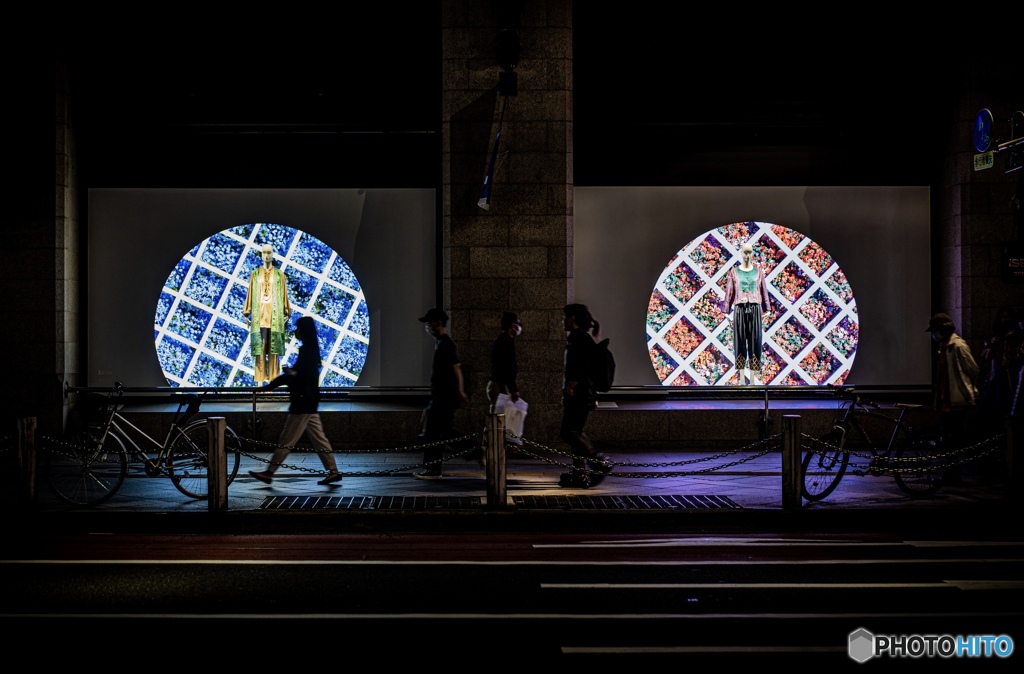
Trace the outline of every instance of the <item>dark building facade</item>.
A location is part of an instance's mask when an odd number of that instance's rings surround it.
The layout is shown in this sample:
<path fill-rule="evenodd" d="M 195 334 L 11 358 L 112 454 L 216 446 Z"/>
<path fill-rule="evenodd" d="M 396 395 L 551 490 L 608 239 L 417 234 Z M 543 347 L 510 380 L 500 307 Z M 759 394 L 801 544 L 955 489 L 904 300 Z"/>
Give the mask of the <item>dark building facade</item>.
<path fill-rule="evenodd" d="M 929 36 L 888 49 L 894 36 L 885 31 L 819 35 L 749 25 L 728 34 L 700 34 L 698 16 L 655 16 L 634 5 L 624 17 L 568 0 L 487 1 L 449 0 L 399 12 L 383 8 L 356 10 L 329 29 L 312 18 L 195 25 L 174 18 L 156 33 L 127 34 L 104 28 L 96 16 L 51 27 L 19 59 L 14 71 L 13 207 L 7 216 L 8 267 L 3 282 L 12 320 L 4 410 L 10 420 L 36 416 L 45 432 L 59 432 L 72 404 L 63 387 L 86 384 L 88 189 L 100 187 L 227 187 L 231 188 L 430 187 L 437 191 L 438 305 L 446 308 L 468 372 L 483 382 L 495 316 L 513 307 L 528 325 L 519 385 L 531 393 L 531 421 L 546 429 L 557 427 L 563 339 L 561 308 L 575 298 L 573 279 L 573 187 L 608 185 L 926 185 L 932 194 L 932 310 L 950 313 L 967 342 L 978 349 L 1001 305 L 1021 306 L 1024 286 L 1007 269 L 1021 254 L 1021 181 L 1020 148 L 998 151 L 991 169 L 974 170 L 973 124 L 981 108 L 993 111 L 993 136 L 1004 144 L 1020 136 L 1021 84 L 1004 49 L 952 50 Z M 499 122 L 503 139 L 493 173 L 490 209 L 477 206 Z M 481 387 L 472 399 L 480 419 L 486 407 Z"/>

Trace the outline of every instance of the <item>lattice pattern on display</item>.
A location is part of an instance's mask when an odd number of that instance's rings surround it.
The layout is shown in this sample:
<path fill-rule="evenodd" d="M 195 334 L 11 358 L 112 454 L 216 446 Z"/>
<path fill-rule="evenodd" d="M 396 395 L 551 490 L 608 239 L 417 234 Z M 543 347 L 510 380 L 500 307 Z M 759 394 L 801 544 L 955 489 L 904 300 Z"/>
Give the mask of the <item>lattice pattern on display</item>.
<path fill-rule="evenodd" d="M 222 231 L 199 243 L 179 261 L 165 282 L 156 307 L 154 326 L 156 353 L 165 377 L 170 386 L 255 386 L 248 325 L 243 313 L 251 271 L 262 264 L 261 247 L 269 242 L 275 250 L 275 263 L 286 275 L 292 312 L 287 325 L 287 347 L 280 363 L 285 367 L 296 359 L 299 342 L 293 336 L 295 321 L 304 314 L 314 317 L 322 355 L 321 386 L 340 387 L 355 385 L 365 363 L 369 341 L 369 314 L 361 286 L 347 263 L 324 242 L 300 230 L 277 224 L 256 223 L 236 226 Z"/>
<path fill-rule="evenodd" d="M 749 241 L 754 247 L 755 263 L 764 270 L 770 297 L 770 310 L 763 315 L 763 358 L 761 382 L 773 385 L 808 385 L 841 384 L 847 379 L 854 360 L 859 336 L 859 322 L 856 303 L 849 283 L 836 261 L 812 239 L 787 227 L 765 222 L 737 222 L 704 233 L 679 250 L 662 272 L 650 297 L 646 325 L 650 360 L 663 386 L 721 385 L 738 383 L 738 373 L 734 366 L 732 327 L 723 308 L 727 271 L 740 262 L 740 246 Z"/>

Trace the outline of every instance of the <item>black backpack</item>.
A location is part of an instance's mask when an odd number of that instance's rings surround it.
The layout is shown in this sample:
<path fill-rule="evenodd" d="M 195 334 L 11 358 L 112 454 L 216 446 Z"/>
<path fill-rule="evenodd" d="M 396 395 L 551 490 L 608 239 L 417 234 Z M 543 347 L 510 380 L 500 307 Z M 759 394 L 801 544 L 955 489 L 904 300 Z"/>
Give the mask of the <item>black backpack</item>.
<path fill-rule="evenodd" d="M 606 338 L 597 344 L 593 352 L 590 367 L 590 376 L 594 389 L 598 392 L 604 393 L 610 391 L 613 384 L 616 366 L 614 357 L 608 346 L 610 340 Z"/>

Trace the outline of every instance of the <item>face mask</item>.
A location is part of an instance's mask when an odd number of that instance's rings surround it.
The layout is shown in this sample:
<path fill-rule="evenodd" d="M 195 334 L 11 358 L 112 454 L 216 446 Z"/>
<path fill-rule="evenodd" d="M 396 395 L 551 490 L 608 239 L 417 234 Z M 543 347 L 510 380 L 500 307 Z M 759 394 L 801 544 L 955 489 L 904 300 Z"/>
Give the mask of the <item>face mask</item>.
<path fill-rule="evenodd" d="M 932 341 L 936 343 L 940 343 L 941 341 L 941 336 L 938 332 L 932 331 L 931 334 Z"/>
<path fill-rule="evenodd" d="M 514 333 L 517 337 L 518 336 L 522 333 L 522 326 L 520 325 L 515 325 L 514 328 Z"/>

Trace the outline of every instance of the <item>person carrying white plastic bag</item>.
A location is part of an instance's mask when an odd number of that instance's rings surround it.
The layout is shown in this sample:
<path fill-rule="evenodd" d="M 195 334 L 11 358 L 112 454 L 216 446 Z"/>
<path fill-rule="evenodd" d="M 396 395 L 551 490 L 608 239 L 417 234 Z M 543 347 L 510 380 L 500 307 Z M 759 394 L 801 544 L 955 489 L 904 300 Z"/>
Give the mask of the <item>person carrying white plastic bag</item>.
<path fill-rule="evenodd" d="M 524 424 L 528 408 L 526 401 L 518 397 L 514 400 L 508 394 L 499 394 L 494 407 L 494 414 L 503 414 L 505 418 L 505 442 L 517 445 L 523 445 L 522 438 L 524 430 Z"/>
<path fill-rule="evenodd" d="M 504 414 L 506 418 L 506 442 L 518 445 L 522 444 L 523 423 L 527 412 L 527 403 L 521 400 L 517 383 L 518 366 L 515 339 L 522 333 L 523 323 L 515 312 L 506 311 L 502 313 L 500 324 L 501 330 L 490 346 L 490 359 L 491 369 L 486 388 L 486 392 L 492 414 Z"/>

